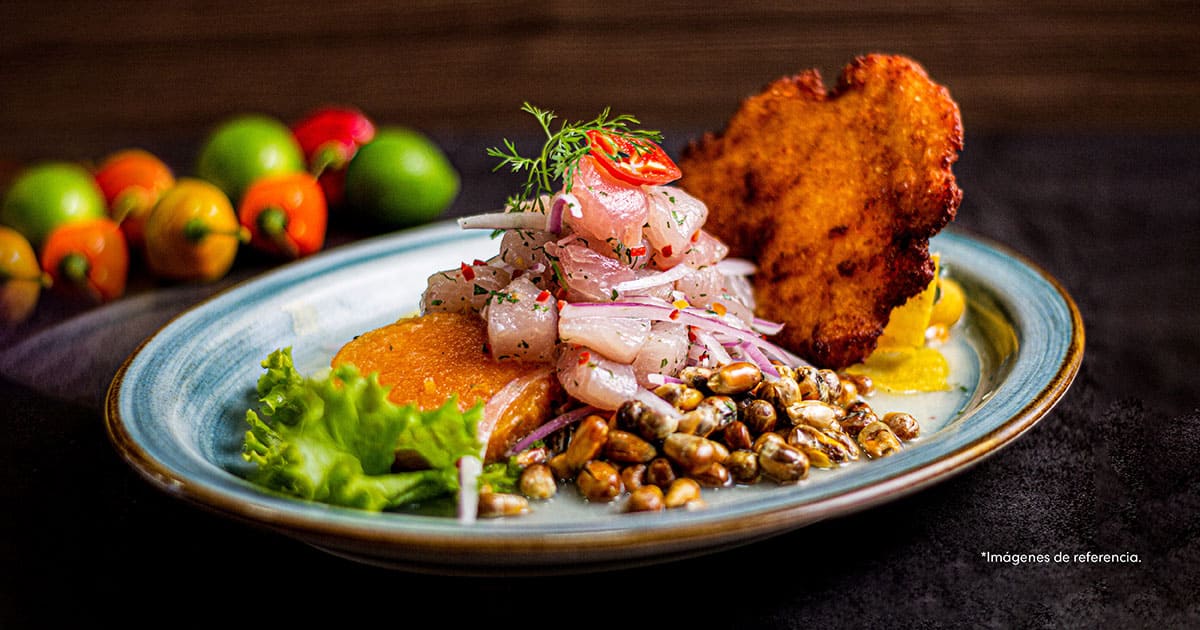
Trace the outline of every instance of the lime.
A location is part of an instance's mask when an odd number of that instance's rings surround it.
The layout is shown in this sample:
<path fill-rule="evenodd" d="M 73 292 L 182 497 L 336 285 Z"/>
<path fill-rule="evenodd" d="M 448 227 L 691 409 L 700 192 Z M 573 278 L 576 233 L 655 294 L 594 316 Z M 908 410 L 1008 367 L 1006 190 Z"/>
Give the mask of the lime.
<path fill-rule="evenodd" d="M 11 227 L 31 241 L 38 248 L 53 229 L 65 223 L 79 220 L 103 218 L 107 216 L 105 200 L 92 175 L 80 165 L 66 162 L 50 162 L 30 167 L 19 174 L 6 194 L 0 212 L 0 223 Z"/>
<path fill-rule="evenodd" d="M 255 114 L 238 116 L 225 120 L 211 132 L 201 148 L 196 169 L 199 177 L 216 185 L 236 204 L 246 189 L 255 181 L 265 176 L 305 171 L 305 162 L 303 154 L 290 129 L 280 121 L 268 116 Z"/>
<path fill-rule="evenodd" d="M 459 193 L 460 176 L 439 146 L 426 136 L 414 130 L 397 127 L 380 129 L 372 141 L 361 147 L 348 165 L 346 173 L 346 198 L 350 205 L 363 215 L 385 225 L 397 227 L 411 226 L 432 220 L 445 210 Z"/>

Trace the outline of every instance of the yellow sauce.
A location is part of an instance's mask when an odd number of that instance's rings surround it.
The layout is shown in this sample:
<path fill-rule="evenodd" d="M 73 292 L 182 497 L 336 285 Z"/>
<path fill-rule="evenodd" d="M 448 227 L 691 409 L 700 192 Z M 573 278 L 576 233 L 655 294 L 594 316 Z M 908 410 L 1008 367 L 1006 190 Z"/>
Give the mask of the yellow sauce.
<path fill-rule="evenodd" d="M 911 393 L 945 391 L 949 389 L 949 363 L 936 346 L 937 334 L 931 342 L 928 333 L 933 325 L 944 331 L 959 319 L 964 307 L 963 293 L 960 287 L 950 279 L 941 277 L 939 256 L 934 255 L 935 275 L 927 288 L 893 311 L 875 350 L 864 362 L 848 367 L 847 373 L 869 376 L 877 388 L 892 393 Z"/>

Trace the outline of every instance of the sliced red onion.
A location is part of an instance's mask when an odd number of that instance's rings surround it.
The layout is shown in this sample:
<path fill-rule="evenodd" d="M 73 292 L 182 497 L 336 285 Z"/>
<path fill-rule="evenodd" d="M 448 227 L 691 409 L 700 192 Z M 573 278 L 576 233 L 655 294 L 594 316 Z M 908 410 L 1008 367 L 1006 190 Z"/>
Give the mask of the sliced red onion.
<path fill-rule="evenodd" d="M 578 199 L 572 193 L 560 193 L 554 196 L 547 218 L 545 226 L 546 231 L 556 234 L 562 233 L 563 223 L 563 212 L 565 208 L 570 207 L 573 215 L 581 205 Z"/>
<path fill-rule="evenodd" d="M 784 324 L 756 317 L 751 321 L 751 326 L 757 331 L 767 335 L 773 335 L 778 333 L 784 328 Z"/>
<path fill-rule="evenodd" d="M 542 439 L 567 426 L 582 419 L 597 410 L 594 406 L 584 406 L 569 411 L 554 418 L 541 425 L 510 448 L 506 455 L 512 456 L 528 448 L 537 441 Z"/>
<path fill-rule="evenodd" d="M 463 456 L 458 462 L 459 489 L 457 511 L 458 520 L 463 523 L 472 523 L 476 520 L 478 508 L 478 478 L 482 472 L 482 460 L 473 456 Z"/>
<path fill-rule="evenodd" d="M 652 373 L 645 376 L 649 382 L 657 387 L 666 384 L 681 384 L 685 381 L 676 377 L 658 373 Z"/>
<path fill-rule="evenodd" d="M 723 365 L 732 362 L 732 358 L 722 345 L 710 334 L 699 329 L 693 328 L 696 340 L 702 344 L 708 352 L 710 357 L 719 365 Z"/>
<path fill-rule="evenodd" d="M 766 377 L 771 380 L 777 379 L 781 376 L 775 367 L 761 350 L 751 344 L 742 341 L 738 346 L 747 358 L 757 365 Z"/>
<path fill-rule="evenodd" d="M 787 350 L 773 344 L 768 345 L 759 345 L 760 349 L 770 358 L 774 358 L 788 366 L 795 367 L 807 366 L 812 368 L 812 364 Z"/>
<path fill-rule="evenodd" d="M 757 267 L 751 262 L 745 259 L 733 257 L 727 257 L 718 262 L 715 266 L 722 275 L 743 276 L 753 275 L 757 271 Z"/>
<path fill-rule="evenodd" d="M 481 214 L 465 217 L 458 219 L 459 226 L 464 229 L 515 229 L 540 230 L 546 228 L 546 216 L 538 212 L 501 212 Z"/>
<path fill-rule="evenodd" d="M 640 290 L 672 283 L 692 273 L 694 269 L 684 264 L 679 264 L 666 271 L 645 277 L 618 283 L 612 287 L 620 293 Z"/>

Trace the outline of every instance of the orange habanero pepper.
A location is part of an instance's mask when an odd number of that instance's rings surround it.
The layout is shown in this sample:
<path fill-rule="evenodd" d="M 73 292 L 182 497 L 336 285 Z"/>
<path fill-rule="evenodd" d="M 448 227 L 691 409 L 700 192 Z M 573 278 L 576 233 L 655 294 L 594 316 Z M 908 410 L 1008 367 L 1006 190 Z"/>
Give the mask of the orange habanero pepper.
<path fill-rule="evenodd" d="M 141 248 L 144 244 L 144 226 L 147 217 L 163 192 L 174 185 L 175 179 L 169 167 L 153 154 L 140 149 L 127 149 L 113 153 L 104 160 L 94 174 L 96 181 L 104 196 L 109 210 L 109 216 L 121 224 L 121 228 L 131 246 Z"/>
<path fill-rule="evenodd" d="M 58 227 L 50 233 L 42 247 L 41 266 L 45 273 L 49 274 L 56 288 L 79 291 L 100 302 L 115 300 L 124 294 L 129 266 L 129 256 L 126 240 L 117 223 L 107 218 L 101 218 L 68 223 Z"/>
<path fill-rule="evenodd" d="M 272 254 L 294 259 L 320 251 L 324 243 L 328 215 L 325 195 L 316 178 L 306 173 L 289 173 L 260 178 L 247 189 L 240 204 L 239 217 L 241 225 L 250 231 L 252 246 Z"/>

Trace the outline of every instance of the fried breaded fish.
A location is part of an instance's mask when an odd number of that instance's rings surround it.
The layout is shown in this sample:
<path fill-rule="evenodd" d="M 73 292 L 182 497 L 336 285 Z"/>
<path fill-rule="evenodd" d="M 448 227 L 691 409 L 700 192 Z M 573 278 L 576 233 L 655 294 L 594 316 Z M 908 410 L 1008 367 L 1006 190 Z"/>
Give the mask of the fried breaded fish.
<path fill-rule="evenodd" d="M 746 98 L 720 135 L 710 133 L 687 146 L 680 164 L 684 175 L 681 186 L 707 203 L 710 213 L 706 228 L 731 246 L 731 254 L 755 260 L 759 268 L 754 278 L 760 316 L 785 323 L 778 340 L 801 356 L 822 367 L 839 368 L 862 360 L 873 350 L 892 310 L 930 284 L 934 271 L 927 240 L 953 220 L 962 197 L 951 168 L 964 144 L 960 110 L 945 88 L 933 82 L 919 64 L 902 56 L 866 55 L 845 66 L 835 89 L 828 93 L 816 69 L 777 79 L 760 94 Z"/>

